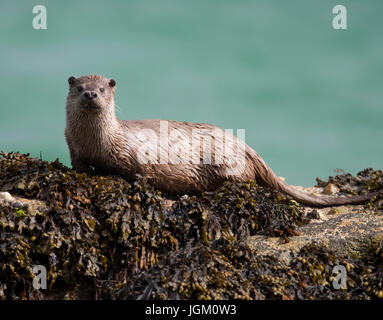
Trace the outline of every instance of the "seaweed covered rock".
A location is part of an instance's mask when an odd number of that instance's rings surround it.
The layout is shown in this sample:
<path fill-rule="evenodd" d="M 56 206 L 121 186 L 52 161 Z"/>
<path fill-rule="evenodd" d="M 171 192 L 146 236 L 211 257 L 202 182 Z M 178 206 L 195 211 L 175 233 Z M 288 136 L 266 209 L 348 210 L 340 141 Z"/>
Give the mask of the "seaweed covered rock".
<path fill-rule="evenodd" d="M 378 212 L 383 210 L 383 172 L 380 170 L 373 170 L 372 168 L 368 168 L 358 173 L 355 177 L 348 173 L 344 173 L 333 177 L 329 177 L 329 180 L 323 181 L 317 177 L 317 186 L 325 189 L 326 187 L 335 186 L 339 191 L 341 193 L 356 195 L 367 194 L 365 193 L 370 192 L 381 191 L 380 194 L 373 199 L 368 203 L 366 208 L 371 209 Z"/>
<path fill-rule="evenodd" d="M 372 238 L 361 256 L 340 256 L 327 246 L 313 244 L 313 239 L 291 252 L 288 263 L 275 254 L 262 252 L 262 245 L 254 246 L 253 237 L 262 237 L 263 245 L 278 238 L 279 244 L 287 245 L 306 235 L 302 233 L 322 214 L 301 206 L 293 200 L 275 191 L 258 186 L 254 181 L 243 183 L 226 183 L 214 192 L 207 192 L 197 196 L 173 196 L 164 194 L 142 181 L 130 183 L 121 177 L 80 174 L 62 165 L 59 161 L 47 162 L 17 153 L 0 153 L 0 191 L 9 194 L 0 199 L 0 298 L 7 299 L 239 299 L 366 299 L 383 297 L 382 284 L 382 244 L 376 236 Z M 349 267 L 348 285 L 358 289 L 350 292 L 336 290 L 331 286 L 332 266 L 343 263 Z M 382 187 L 381 171 L 368 171 L 358 185 L 357 194 Z M 44 265 L 47 271 L 48 289 L 33 289 L 34 265 Z M 381 195 L 365 206 L 375 218 L 382 214 Z M 340 192 L 350 192 L 350 189 L 342 189 L 342 180 L 338 180 Z"/>

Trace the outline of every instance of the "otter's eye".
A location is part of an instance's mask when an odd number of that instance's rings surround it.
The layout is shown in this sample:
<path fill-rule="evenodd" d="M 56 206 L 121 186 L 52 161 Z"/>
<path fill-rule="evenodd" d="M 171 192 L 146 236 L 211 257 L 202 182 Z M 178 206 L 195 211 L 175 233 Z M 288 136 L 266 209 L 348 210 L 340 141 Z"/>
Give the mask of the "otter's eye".
<path fill-rule="evenodd" d="M 77 88 L 78 92 L 82 92 L 83 91 L 83 87 L 81 86 L 77 86 Z"/>
<path fill-rule="evenodd" d="M 100 92 L 104 92 L 104 88 L 100 88 L 100 90 L 99 88 Z"/>

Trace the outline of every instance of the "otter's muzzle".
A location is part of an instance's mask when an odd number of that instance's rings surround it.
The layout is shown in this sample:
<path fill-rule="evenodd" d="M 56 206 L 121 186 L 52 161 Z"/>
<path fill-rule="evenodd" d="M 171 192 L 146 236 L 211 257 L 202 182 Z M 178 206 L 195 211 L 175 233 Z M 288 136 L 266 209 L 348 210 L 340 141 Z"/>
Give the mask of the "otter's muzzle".
<path fill-rule="evenodd" d="M 82 108 L 83 108 L 88 111 L 89 110 L 96 110 L 100 109 L 99 101 L 97 93 L 93 91 L 85 91 L 82 95 L 82 103 L 81 101 Z"/>
<path fill-rule="evenodd" d="M 97 98 L 97 93 L 93 91 L 85 91 L 83 94 L 86 99 L 92 100 L 96 98 Z"/>

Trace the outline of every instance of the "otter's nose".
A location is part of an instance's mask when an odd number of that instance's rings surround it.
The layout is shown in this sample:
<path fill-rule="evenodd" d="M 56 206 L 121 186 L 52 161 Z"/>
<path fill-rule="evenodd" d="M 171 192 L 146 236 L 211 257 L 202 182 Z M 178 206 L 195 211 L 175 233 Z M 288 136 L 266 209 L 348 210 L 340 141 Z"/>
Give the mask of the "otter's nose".
<path fill-rule="evenodd" d="M 91 100 L 97 98 L 97 93 L 93 91 L 88 91 L 84 92 L 84 96 L 88 99 Z"/>

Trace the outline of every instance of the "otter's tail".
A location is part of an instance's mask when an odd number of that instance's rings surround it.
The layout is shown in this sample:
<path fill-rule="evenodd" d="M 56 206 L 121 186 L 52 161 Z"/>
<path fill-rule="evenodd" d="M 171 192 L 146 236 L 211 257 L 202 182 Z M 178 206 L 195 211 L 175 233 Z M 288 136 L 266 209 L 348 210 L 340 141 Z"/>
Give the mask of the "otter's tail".
<path fill-rule="evenodd" d="M 310 206 L 317 207 L 336 206 L 350 204 L 360 204 L 368 201 L 378 194 L 377 192 L 368 194 L 349 197 L 341 197 L 322 195 L 316 195 L 301 191 L 286 183 L 280 179 L 264 161 L 257 153 L 252 153 L 251 157 L 252 157 L 254 165 L 255 177 L 256 181 L 262 184 L 287 194 L 294 198 L 297 202 Z"/>

